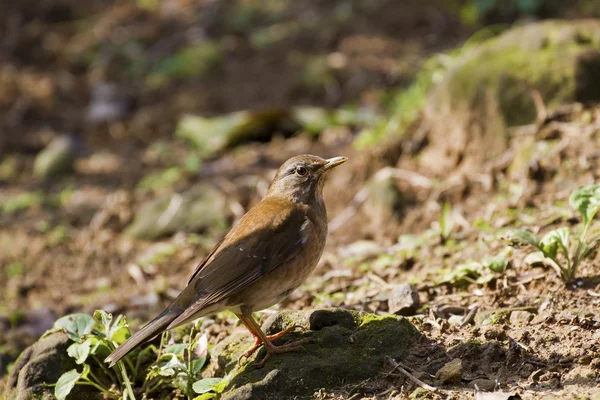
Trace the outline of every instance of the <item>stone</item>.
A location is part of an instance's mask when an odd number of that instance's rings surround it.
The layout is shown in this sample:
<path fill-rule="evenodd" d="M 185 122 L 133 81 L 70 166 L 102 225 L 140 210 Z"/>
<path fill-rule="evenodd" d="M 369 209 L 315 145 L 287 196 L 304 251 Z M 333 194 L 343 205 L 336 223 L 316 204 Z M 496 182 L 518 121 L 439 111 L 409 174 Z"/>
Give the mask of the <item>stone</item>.
<path fill-rule="evenodd" d="M 462 361 L 457 358 L 447 363 L 441 368 L 437 372 L 435 376 L 436 380 L 442 383 L 460 383 L 462 378 L 462 374 L 463 370 L 462 365 Z"/>
<path fill-rule="evenodd" d="M 142 205 L 131 225 L 126 229 L 126 233 L 137 238 L 153 240 L 181 231 L 198 232 L 213 229 L 224 229 L 228 224 L 230 212 L 227 208 L 226 196 L 214 186 L 201 184 L 182 193 L 175 193 L 149 201 Z"/>
<path fill-rule="evenodd" d="M 291 333 L 278 340 L 278 344 L 309 337 L 312 343 L 304 345 L 306 351 L 274 355 L 264 368 L 256 369 L 252 362 L 264 356 L 264 349 L 259 350 L 239 367 L 237 360 L 252 342 L 250 335 L 241 331 L 230 336 L 209 350 L 211 362 L 204 376 L 222 376 L 231 372 L 232 377 L 222 399 L 237 400 L 260 398 L 293 398 L 297 396 L 305 396 L 322 388 L 335 389 L 349 384 L 358 383 L 382 372 L 386 355 L 400 361 L 408 356 L 422 336 L 406 319 L 392 315 L 380 316 L 341 309 L 328 309 L 313 311 L 283 311 L 269 318 L 263 326 L 268 334 L 298 324 L 308 330 Z"/>
<path fill-rule="evenodd" d="M 391 292 L 388 303 L 389 312 L 394 314 L 408 316 L 415 314 L 420 304 L 417 290 L 415 286 L 409 283 L 400 283 L 402 284 L 395 285 Z"/>
<path fill-rule="evenodd" d="M 528 311 L 517 310 L 511 312 L 509 322 L 510 320 L 511 325 L 516 326 L 524 326 L 528 325 L 531 320 L 533 319 L 534 315 L 534 314 Z"/>
<path fill-rule="evenodd" d="M 565 375 L 562 381 L 563 385 L 568 385 L 579 384 L 584 385 L 589 384 L 595 382 L 598 376 L 597 372 L 591 368 L 587 366 L 575 366 Z"/>
<path fill-rule="evenodd" d="M 14 364 L 8 379 L 6 389 L 6 398 L 13 400 L 27 400 L 40 399 L 47 400 L 54 399 L 53 388 L 46 385 L 56 383 L 63 373 L 76 368 L 81 371 L 81 366 L 77 366 L 74 359 L 68 356 L 67 348 L 73 343 L 64 332 L 54 332 L 42 338 L 23 352 Z M 74 388 L 69 396 L 69 400 L 92 400 L 101 398 L 98 392 L 88 386 L 78 386 Z"/>
<path fill-rule="evenodd" d="M 500 324 L 509 321 L 512 314 L 521 311 L 525 311 L 531 313 L 536 312 L 536 307 L 508 307 L 506 308 L 500 308 L 496 309 L 484 310 L 479 311 L 475 317 L 475 322 L 480 326 Z"/>
<path fill-rule="evenodd" d="M 63 135 L 55 138 L 36 156 L 33 169 L 35 177 L 46 178 L 53 177 L 72 170 L 76 154 L 76 144 L 75 139 L 67 135 Z"/>
<path fill-rule="evenodd" d="M 494 390 L 496 386 L 496 383 L 491 380 L 482 378 L 479 378 L 472 381 L 468 384 L 468 387 L 473 389 L 480 390 L 478 391 L 490 392 Z"/>

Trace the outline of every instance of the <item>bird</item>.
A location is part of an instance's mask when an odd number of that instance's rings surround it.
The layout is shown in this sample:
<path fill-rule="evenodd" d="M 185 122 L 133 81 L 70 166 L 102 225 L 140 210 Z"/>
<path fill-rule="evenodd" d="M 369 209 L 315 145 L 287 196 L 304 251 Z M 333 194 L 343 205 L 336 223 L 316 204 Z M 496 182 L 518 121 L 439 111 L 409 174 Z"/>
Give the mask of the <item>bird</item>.
<path fill-rule="evenodd" d="M 256 349 L 264 345 L 266 353 L 262 360 L 255 363 L 257 368 L 262 368 L 272 355 L 302 350 L 307 338 L 276 346 L 272 341 L 298 328 L 293 326 L 273 335 L 266 335 L 253 317 L 251 313 L 265 309 L 282 301 L 303 283 L 314 269 L 322 255 L 327 235 L 327 215 L 323 195 L 324 181 L 330 170 L 347 161 L 347 157 L 324 158 L 306 154 L 293 157 L 284 162 L 275 175 L 264 198 L 247 212 L 215 246 L 205 259 L 198 265 L 188 281 L 187 285 L 166 309 L 115 349 L 105 360 L 112 367 L 136 347 L 150 340 L 161 333 L 204 316 L 227 310 L 232 311 L 247 328 L 255 340 L 254 345 L 239 358 L 250 357 Z"/>

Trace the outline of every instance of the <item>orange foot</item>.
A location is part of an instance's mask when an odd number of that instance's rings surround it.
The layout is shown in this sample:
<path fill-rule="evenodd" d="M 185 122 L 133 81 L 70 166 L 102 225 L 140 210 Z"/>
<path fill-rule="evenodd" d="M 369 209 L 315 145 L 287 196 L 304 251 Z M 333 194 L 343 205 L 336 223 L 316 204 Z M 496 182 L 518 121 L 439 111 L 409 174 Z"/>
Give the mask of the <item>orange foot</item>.
<path fill-rule="evenodd" d="M 275 334 L 266 336 L 267 341 L 269 342 L 269 346 L 266 346 L 268 352 L 268 347 L 277 348 L 286 348 L 290 344 L 294 344 L 299 343 L 297 342 L 307 343 L 304 339 L 291 343 L 280 346 L 276 346 L 272 344 L 272 340 L 273 341 L 299 328 L 304 329 L 299 325 L 295 325 L 290 327 Z M 241 362 L 242 358 L 248 358 L 263 344 L 263 340 L 259 336 L 252 333 L 254 338 L 255 338 L 255 342 L 251 348 L 249 349 L 239 357 L 238 362 Z M 285 351 L 278 351 L 283 352 L 295 351 L 293 350 L 289 350 Z M 260 362 L 264 365 L 265 359 Z"/>
<path fill-rule="evenodd" d="M 299 340 L 281 345 L 276 347 L 271 341 L 267 341 L 263 344 L 265 344 L 266 354 L 260 362 L 255 363 L 255 367 L 258 369 L 263 367 L 273 354 L 292 352 L 299 351 L 304 351 L 305 349 L 302 344 L 310 343 L 310 338 L 304 338 Z"/>

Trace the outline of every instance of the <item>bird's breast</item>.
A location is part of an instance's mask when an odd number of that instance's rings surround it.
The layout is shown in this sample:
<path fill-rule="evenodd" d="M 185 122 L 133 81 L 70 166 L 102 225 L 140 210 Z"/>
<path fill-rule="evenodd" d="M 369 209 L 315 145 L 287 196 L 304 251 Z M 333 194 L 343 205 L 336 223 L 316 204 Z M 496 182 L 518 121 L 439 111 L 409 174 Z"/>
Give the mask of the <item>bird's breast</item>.
<path fill-rule="evenodd" d="M 314 222 L 309 218 L 307 224 L 300 229 L 306 229 L 306 240 L 297 255 L 263 276 L 236 296 L 235 303 L 242 304 L 254 311 L 265 309 L 283 300 L 304 282 L 317 265 L 324 249 L 327 233 L 327 226 L 319 221 Z"/>

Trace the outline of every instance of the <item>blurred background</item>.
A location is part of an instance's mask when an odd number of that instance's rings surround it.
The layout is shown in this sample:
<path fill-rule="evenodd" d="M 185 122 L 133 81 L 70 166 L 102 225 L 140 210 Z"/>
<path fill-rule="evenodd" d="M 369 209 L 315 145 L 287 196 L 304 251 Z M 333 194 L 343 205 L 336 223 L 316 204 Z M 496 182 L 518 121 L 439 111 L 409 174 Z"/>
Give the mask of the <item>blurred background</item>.
<path fill-rule="evenodd" d="M 466 56 L 479 63 L 472 49 L 512 29 L 548 19 L 569 21 L 600 16 L 600 0 L 307 0 L 25 0 L 0 2 L 0 376 L 21 351 L 48 329 L 56 318 L 71 312 L 90 312 L 97 308 L 128 315 L 134 327 L 151 317 L 179 292 L 193 268 L 237 219 L 264 194 L 275 169 L 290 156 L 302 153 L 350 156 L 350 161 L 331 176 L 325 193 L 332 225 L 329 249 L 363 239 L 393 243 L 400 233 L 429 227 L 441 208 L 421 208 L 422 201 L 431 195 L 432 182 L 480 164 L 494 148 L 482 127 L 474 140 L 483 140 L 477 152 L 462 151 L 472 140 L 456 139 L 465 146 L 457 153 L 435 122 L 453 107 L 436 108 L 433 91 Z M 524 30 L 516 33 L 512 43 L 537 40 L 543 51 L 506 68 L 517 71 L 534 64 L 535 78 L 517 81 L 517 87 L 528 87 L 527 101 L 518 102 L 503 126 L 517 126 L 536 121 L 542 103 L 598 99 L 598 29 L 595 34 L 566 33 L 566 40 L 584 46 L 594 42 L 592 56 L 579 57 L 573 92 L 560 91 L 565 81 L 548 79 L 536 92 L 538 65 L 561 64 L 552 58 L 544 58 L 554 41 Z M 340 296 L 325 300 L 305 289 L 286 303 L 287 308 L 339 304 Z M 385 166 L 397 167 L 394 185 L 366 185 Z M 478 73 L 468 73 L 462 88 L 496 82 L 487 75 L 477 82 Z M 332 252 L 325 263 L 337 265 Z M 460 189 L 441 199 L 464 194 Z M 475 95 L 469 102 L 480 103 Z"/>

